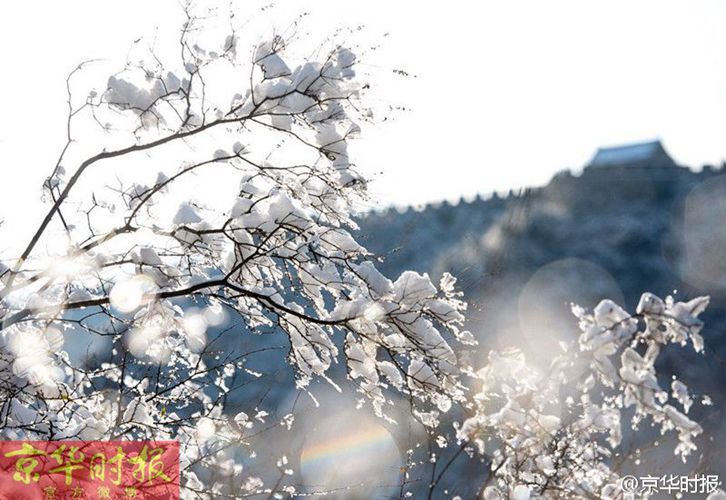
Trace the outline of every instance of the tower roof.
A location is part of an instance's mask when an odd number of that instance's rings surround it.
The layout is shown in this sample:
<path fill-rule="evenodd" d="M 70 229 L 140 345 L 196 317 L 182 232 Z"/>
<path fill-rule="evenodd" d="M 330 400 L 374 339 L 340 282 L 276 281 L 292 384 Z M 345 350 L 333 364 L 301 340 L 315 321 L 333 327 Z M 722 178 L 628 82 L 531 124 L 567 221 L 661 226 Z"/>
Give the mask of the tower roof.
<path fill-rule="evenodd" d="M 659 140 L 655 141 L 636 143 L 611 147 L 599 148 L 588 166 L 595 167 L 617 166 L 624 165 L 657 166 L 675 166 L 675 163 L 665 150 L 662 144 Z"/>

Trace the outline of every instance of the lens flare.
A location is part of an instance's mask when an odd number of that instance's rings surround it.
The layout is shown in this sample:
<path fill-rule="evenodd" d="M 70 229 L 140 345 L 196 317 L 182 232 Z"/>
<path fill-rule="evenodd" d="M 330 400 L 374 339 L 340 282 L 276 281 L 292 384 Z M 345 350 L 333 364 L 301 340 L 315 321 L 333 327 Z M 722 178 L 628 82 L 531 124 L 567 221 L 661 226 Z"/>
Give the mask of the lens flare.
<path fill-rule="evenodd" d="M 306 485 L 318 488 L 336 489 L 350 487 L 358 493 L 362 493 L 361 489 L 368 491 L 367 496 L 381 493 L 380 487 L 395 485 L 400 480 L 401 455 L 391 434 L 380 424 L 358 414 L 346 414 L 324 421 L 308 436 L 300 458 L 301 472 Z"/>

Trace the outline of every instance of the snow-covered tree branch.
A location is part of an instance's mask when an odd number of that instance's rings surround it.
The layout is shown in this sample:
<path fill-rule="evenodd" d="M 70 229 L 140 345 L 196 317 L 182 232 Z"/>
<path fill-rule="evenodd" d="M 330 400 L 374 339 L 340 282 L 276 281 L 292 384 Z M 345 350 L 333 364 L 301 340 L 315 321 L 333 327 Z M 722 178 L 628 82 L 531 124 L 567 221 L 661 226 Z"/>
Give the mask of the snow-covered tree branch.
<path fill-rule="evenodd" d="M 709 302 L 708 297 L 700 297 L 687 302 L 676 302 L 669 296 L 665 301 L 647 292 L 642 296 L 635 315 L 631 315 L 610 300 L 603 300 L 590 314 L 578 306 L 573 308 L 580 325 L 579 346 L 564 346 L 567 352 L 553 360 L 548 372 L 542 372 L 529 365 L 521 351 L 491 352 L 488 363 L 477 375 L 481 382 L 481 390 L 475 398 L 475 413 L 458 428 L 459 439 L 474 446 L 478 453 L 487 457 L 490 473 L 481 490 L 482 498 L 628 498 L 639 491 L 624 491 L 621 482 L 626 464 L 631 466 L 638 456 L 621 447 L 627 421 L 631 432 L 646 424 L 660 426 L 661 435 L 675 434 L 672 452 L 684 461 L 697 448 L 693 440 L 703 432 L 701 426 L 687 416 L 695 398 L 686 385 L 674 377 L 669 386 L 661 386 L 655 366 L 662 349 L 669 344 L 684 346 L 689 343 L 696 352 L 703 352 L 702 323 L 698 318 Z M 702 396 L 699 404 L 710 405 L 710 398 Z M 664 472 L 654 469 L 650 473 L 660 475 Z"/>
<path fill-rule="evenodd" d="M 223 437 L 227 447 L 244 443 L 254 420 L 245 411 L 232 414 L 224 402 L 245 369 L 245 355 L 224 356 L 206 330 L 234 314 L 247 326 L 232 334 L 249 335 L 262 329 L 277 329 L 288 335 L 287 360 L 295 370 L 298 388 L 305 389 L 314 378 L 328 379 L 330 366 L 340 362 L 379 415 L 386 415 L 391 390 L 419 402 L 446 408 L 463 396 L 453 344 L 473 344 L 472 336 L 461 329 L 465 305 L 449 276 L 436 288 L 427 276 L 408 271 L 392 281 L 377 271 L 374 258 L 354 238 L 356 225 L 350 216 L 366 198 L 366 184 L 349 157 L 348 145 L 369 118 L 365 83 L 356 78 L 357 54 L 344 45 L 325 41 L 311 57 L 298 57 L 288 46 L 296 37 L 278 33 L 251 46 L 243 46 L 234 28 L 225 37 L 205 30 L 206 17 L 193 14 L 191 6 L 179 40 L 178 60 L 162 62 L 153 49 L 136 47 L 125 69 L 107 78 L 107 88 L 78 96 L 72 84 L 83 66 L 69 76 L 68 141 L 43 186 L 49 210 L 16 260 L 1 268 L 0 317 L 2 321 L 1 432 L 5 438 L 50 439 L 168 438 L 181 440 L 183 484 L 189 492 L 202 491 L 196 478 L 200 465 L 211 468 L 222 456 L 204 445 L 209 436 Z M 263 484 L 249 478 L 240 484 L 215 483 L 212 472 L 203 489 L 233 496 L 263 490 Z M 93 360 L 69 354 L 63 345 L 80 335 L 96 338 Z"/>

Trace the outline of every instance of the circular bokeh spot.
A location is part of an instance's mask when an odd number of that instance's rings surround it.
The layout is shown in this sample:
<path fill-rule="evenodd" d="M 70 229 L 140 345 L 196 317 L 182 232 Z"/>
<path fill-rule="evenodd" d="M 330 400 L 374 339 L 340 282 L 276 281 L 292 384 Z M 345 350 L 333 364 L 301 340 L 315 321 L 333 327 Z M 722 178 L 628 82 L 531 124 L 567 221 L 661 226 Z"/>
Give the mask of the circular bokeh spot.
<path fill-rule="evenodd" d="M 622 291 L 613 277 L 603 268 L 591 262 L 577 258 L 565 258 L 545 265 L 534 273 L 523 288 L 518 301 L 518 312 L 521 341 L 517 346 L 524 350 L 528 358 L 537 361 L 549 362 L 553 357 L 563 353 L 560 342 L 571 342 L 578 338 L 579 332 L 577 321 L 571 310 L 572 303 L 590 310 L 603 299 L 610 299 L 622 305 L 624 301 Z"/>
<path fill-rule="evenodd" d="M 721 175 L 707 180 L 693 189 L 686 198 L 682 224 L 682 247 L 680 269 L 683 281 L 712 292 L 726 289 L 726 224 L 726 175 Z"/>

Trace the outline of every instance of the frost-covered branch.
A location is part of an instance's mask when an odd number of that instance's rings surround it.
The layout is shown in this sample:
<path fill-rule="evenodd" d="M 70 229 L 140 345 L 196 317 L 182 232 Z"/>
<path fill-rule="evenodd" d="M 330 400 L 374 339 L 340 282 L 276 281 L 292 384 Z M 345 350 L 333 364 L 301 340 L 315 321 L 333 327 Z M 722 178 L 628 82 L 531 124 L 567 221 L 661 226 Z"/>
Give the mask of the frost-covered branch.
<path fill-rule="evenodd" d="M 482 494 L 484 498 L 534 497 L 625 498 L 629 492 L 623 490 L 620 483 L 624 458 L 621 448 L 627 414 L 633 431 L 646 420 L 661 427 L 661 434 L 675 433 L 676 443 L 672 452 L 684 460 L 696 449 L 695 438 L 703 432 L 701 426 L 686 416 L 695 400 L 684 383 L 674 377 L 669 387 L 661 386 L 655 369 L 658 357 L 665 345 L 690 343 L 697 352 L 703 351 L 702 323 L 698 318 L 708 304 L 708 297 L 700 297 L 687 302 L 675 302 L 670 296 L 664 301 L 649 293 L 642 296 L 635 315 L 631 315 L 610 300 L 603 300 L 591 314 L 578 307 L 573 308 L 580 325 L 579 350 L 571 349 L 553 361 L 548 372 L 544 373 L 527 364 L 523 354 L 515 350 L 503 353 L 490 352 L 488 365 L 477 374 L 482 385 L 475 404 L 475 413 L 458 428 L 459 439 L 474 446 L 480 454 L 491 457 L 491 471 Z"/>

